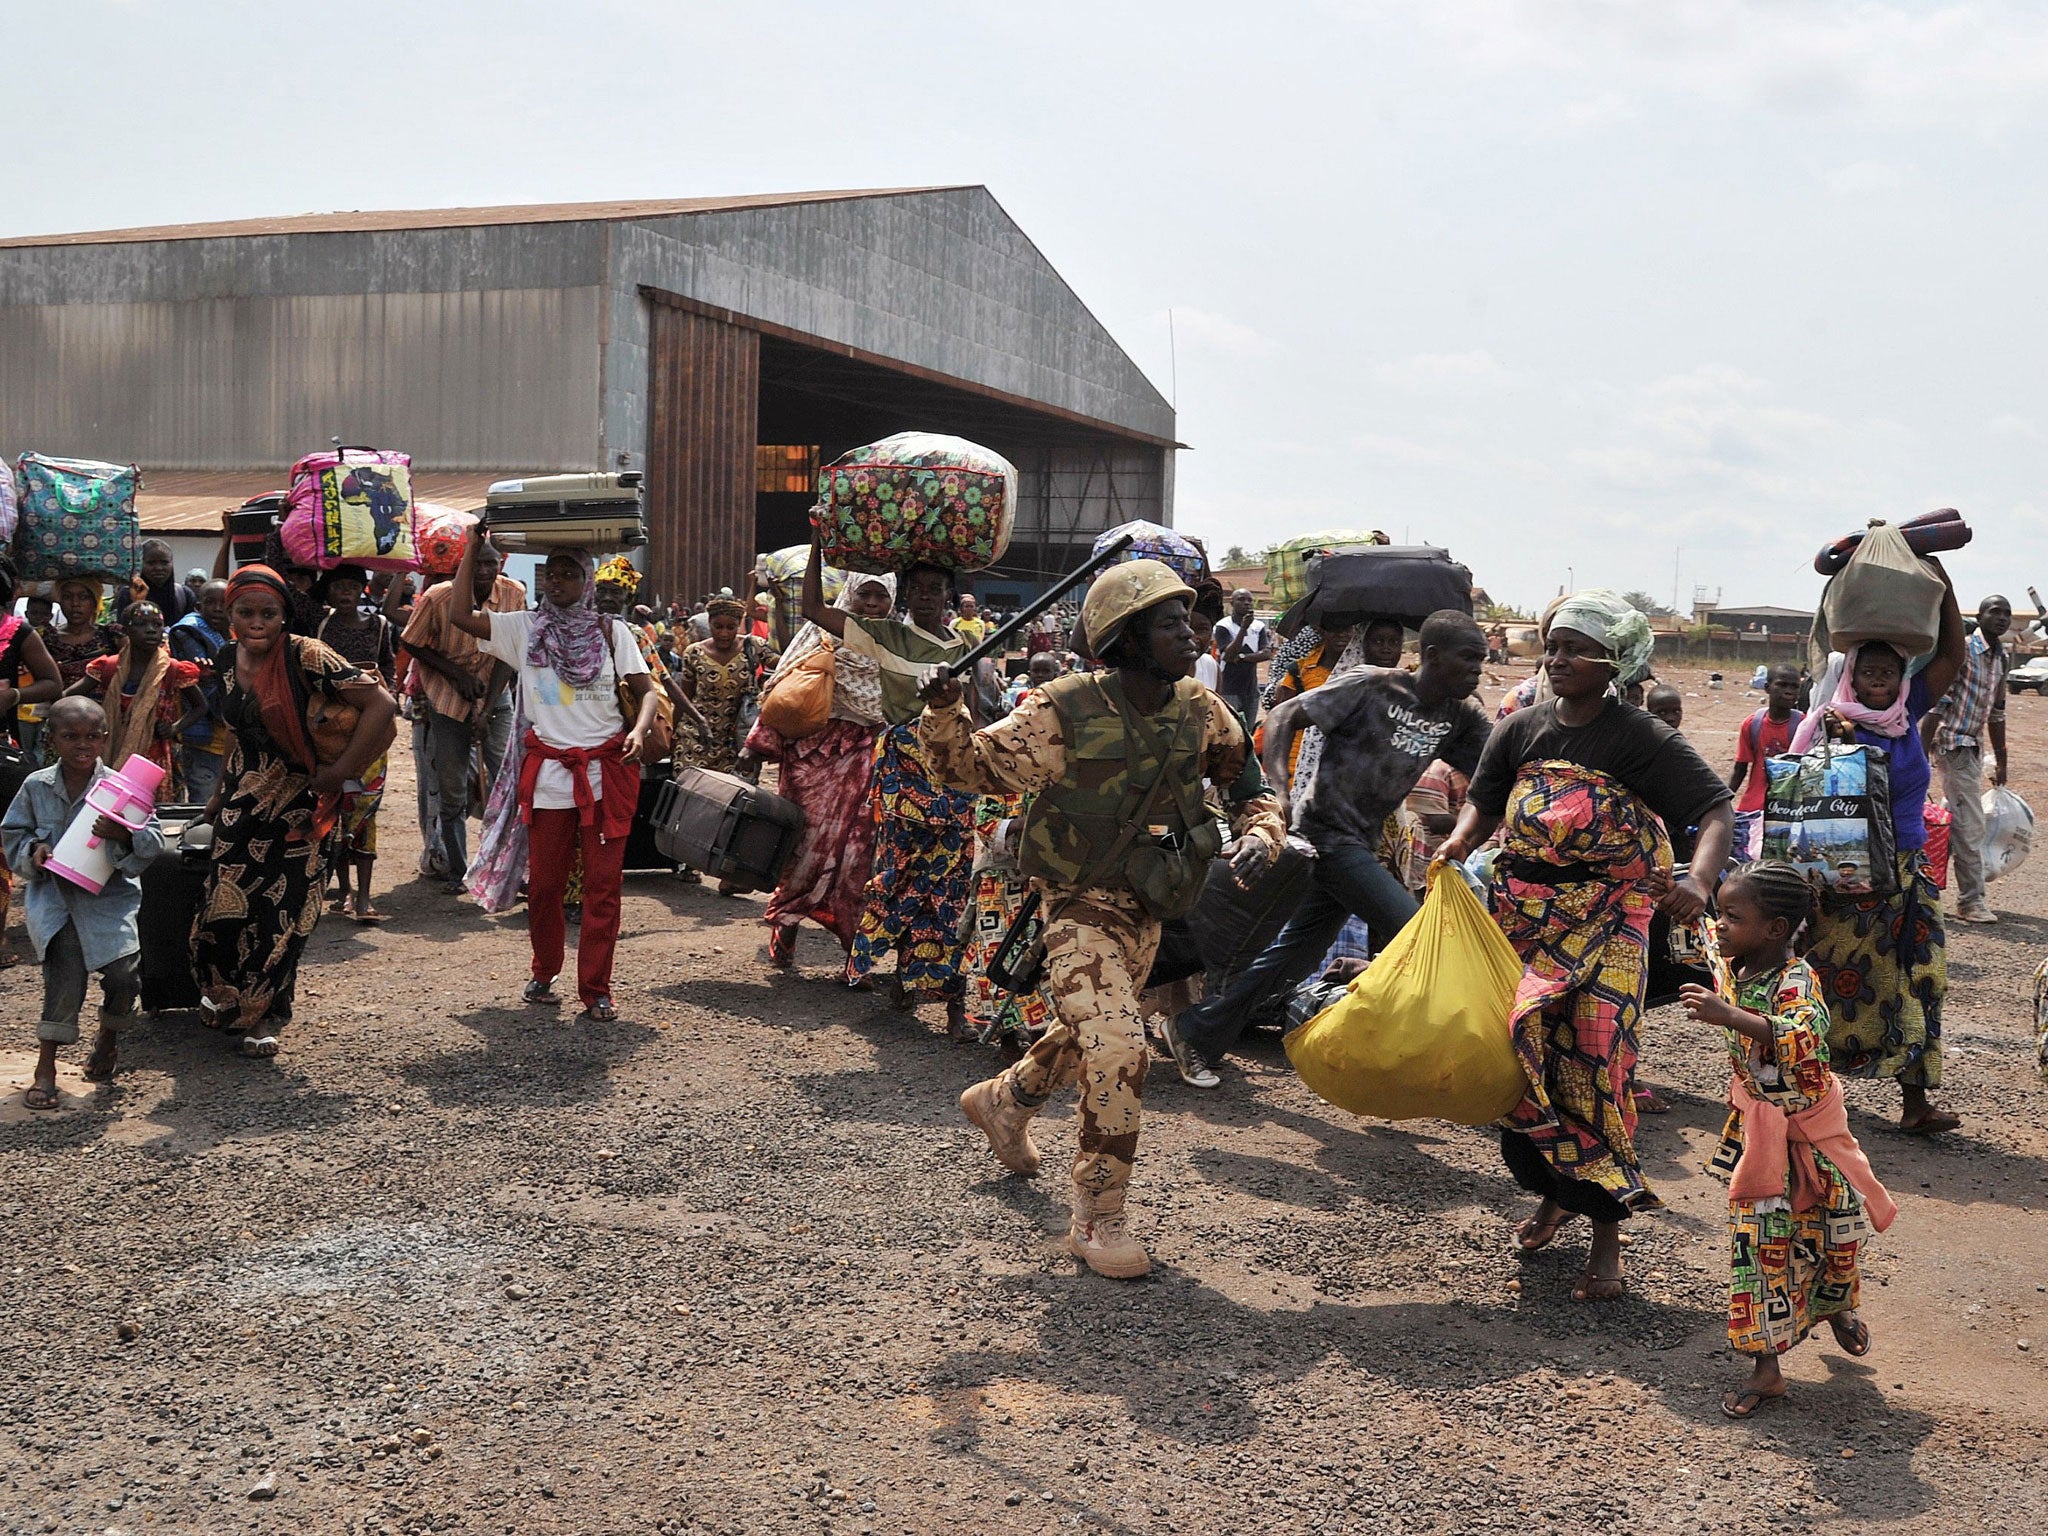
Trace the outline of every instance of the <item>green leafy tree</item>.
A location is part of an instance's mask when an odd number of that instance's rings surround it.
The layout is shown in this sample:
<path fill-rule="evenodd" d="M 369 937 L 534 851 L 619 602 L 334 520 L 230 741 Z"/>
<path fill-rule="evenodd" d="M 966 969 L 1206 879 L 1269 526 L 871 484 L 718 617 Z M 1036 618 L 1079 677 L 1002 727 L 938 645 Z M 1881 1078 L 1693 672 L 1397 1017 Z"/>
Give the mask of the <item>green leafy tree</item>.
<path fill-rule="evenodd" d="M 1624 600 L 1644 614 L 1651 617 L 1669 616 L 1672 612 L 1668 605 L 1662 604 L 1649 594 L 1641 591 L 1630 591 L 1622 594 Z"/>

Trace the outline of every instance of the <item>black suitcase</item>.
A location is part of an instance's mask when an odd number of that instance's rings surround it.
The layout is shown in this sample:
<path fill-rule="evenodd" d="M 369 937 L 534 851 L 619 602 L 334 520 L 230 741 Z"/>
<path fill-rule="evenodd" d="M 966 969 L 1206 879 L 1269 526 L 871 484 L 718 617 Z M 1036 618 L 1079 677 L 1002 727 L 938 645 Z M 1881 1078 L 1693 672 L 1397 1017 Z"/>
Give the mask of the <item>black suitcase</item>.
<path fill-rule="evenodd" d="M 635 816 L 627 845 L 624 864 L 625 871 L 675 871 L 676 862 L 661 851 L 656 842 L 656 819 L 663 789 L 671 781 L 672 769 L 668 762 L 644 765 Z"/>
<path fill-rule="evenodd" d="M 251 498 L 229 517 L 229 530 L 232 559 L 235 568 L 265 562 L 268 540 L 287 505 L 287 493 L 277 492 Z"/>
<path fill-rule="evenodd" d="M 193 968 L 192 931 L 210 868 L 210 845 L 204 849 L 182 849 L 179 842 L 185 827 L 203 808 L 195 806 L 162 806 L 157 811 L 166 836 L 166 847 L 140 876 L 142 895 L 138 916 L 141 1003 L 148 1012 L 196 1008 L 202 999 Z"/>
<path fill-rule="evenodd" d="M 654 816 L 656 845 L 662 853 L 709 875 L 755 889 L 770 889 L 777 883 L 800 838 L 806 820 L 799 806 L 738 776 L 694 767 L 683 767 L 661 789 Z"/>
<path fill-rule="evenodd" d="M 1451 559 L 1446 551 L 1429 546 L 1389 546 L 1360 549 L 1329 555 L 1315 562 L 1309 574 L 1307 594 L 1289 614 L 1318 625 L 1353 623 L 1368 615 L 1398 618 L 1410 629 L 1418 629 L 1429 615 L 1445 608 L 1472 613 L 1472 582 L 1469 570 Z"/>
<path fill-rule="evenodd" d="M 1186 921 L 1204 961 L 1210 992 L 1221 992 L 1235 973 L 1248 965 L 1269 946 L 1306 895 L 1314 870 L 1313 855 L 1290 838 L 1251 890 L 1241 888 L 1231 874 L 1227 859 L 1217 859 L 1211 864 L 1201 895 Z"/>

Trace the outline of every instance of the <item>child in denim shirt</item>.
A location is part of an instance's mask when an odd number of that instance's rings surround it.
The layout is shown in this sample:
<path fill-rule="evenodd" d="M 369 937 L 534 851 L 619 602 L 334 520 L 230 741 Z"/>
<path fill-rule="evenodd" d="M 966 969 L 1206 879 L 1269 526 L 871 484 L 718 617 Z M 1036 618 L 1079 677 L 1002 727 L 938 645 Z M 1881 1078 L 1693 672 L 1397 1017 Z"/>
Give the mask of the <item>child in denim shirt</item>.
<path fill-rule="evenodd" d="M 161 828 L 153 814 L 143 827 L 132 830 L 101 814 L 94 833 L 114 846 L 116 870 L 98 895 L 43 868 L 92 785 L 110 772 L 100 760 L 109 735 L 105 711 L 92 699 L 71 695 L 51 704 L 44 739 L 53 764 L 28 776 L 0 824 L 9 865 L 25 873 L 27 927 L 45 974 L 38 1064 L 24 1101 L 31 1110 L 56 1109 L 61 1102 L 55 1079 L 58 1046 L 75 1043 L 91 972 L 101 974 L 102 1001 L 97 1033 L 82 1076 L 102 1082 L 114 1074 L 118 1025 L 136 1014 L 139 995 L 139 875 L 165 846 Z"/>

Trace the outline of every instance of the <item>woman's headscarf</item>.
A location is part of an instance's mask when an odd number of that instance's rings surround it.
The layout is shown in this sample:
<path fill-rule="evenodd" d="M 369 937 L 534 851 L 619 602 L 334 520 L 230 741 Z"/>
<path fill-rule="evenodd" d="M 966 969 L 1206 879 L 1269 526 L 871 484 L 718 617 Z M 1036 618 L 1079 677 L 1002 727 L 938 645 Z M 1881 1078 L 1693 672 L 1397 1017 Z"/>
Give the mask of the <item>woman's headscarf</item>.
<path fill-rule="evenodd" d="M 636 592 L 643 578 L 638 568 L 625 555 L 621 554 L 609 559 L 596 569 L 595 576 L 596 585 L 620 589 L 630 595 Z"/>
<path fill-rule="evenodd" d="M 317 762 L 305 716 L 305 705 L 292 685 L 295 665 L 290 636 L 282 632 L 258 666 L 251 683 L 266 730 L 281 751 L 307 773 L 317 772 Z M 283 615 L 290 615 L 292 592 L 282 577 L 268 566 L 257 564 L 241 566 L 228 580 L 227 600 L 230 612 L 240 596 L 259 589 L 276 597 Z"/>
<path fill-rule="evenodd" d="M 586 550 L 578 548 L 552 551 L 549 558 L 564 554 L 577 561 L 584 579 L 580 599 L 572 606 L 566 608 L 544 598 L 535 612 L 525 659 L 528 667 L 551 670 L 572 689 L 593 682 L 603 668 L 607 652 L 608 621 L 595 607 L 595 585 L 593 560 Z"/>
<path fill-rule="evenodd" d="M 1616 670 L 1614 686 L 1621 690 L 1643 681 L 1650 675 L 1655 641 L 1648 618 L 1610 589 L 1590 589 L 1572 595 L 1557 605 L 1548 625 L 1551 632 L 1561 628 L 1584 634 L 1602 646 Z"/>
<path fill-rule="evenodd" d="M 90 596 L 95 606 L 95 612 L 103 594 L 103 585 L 98 579 L 81 575 L 62 577 L 55 582 L 53 590 L 56 600 L 60 605 L 67 590 L 75 589 Z"/>
<path fill-rule="evenodd" d="M 744 624 L 748 614 L 748 604 L 727 593 L 723 593 L 710 599 L 705 606 L 706 617 L 712 619 L 728 617 Z"/>

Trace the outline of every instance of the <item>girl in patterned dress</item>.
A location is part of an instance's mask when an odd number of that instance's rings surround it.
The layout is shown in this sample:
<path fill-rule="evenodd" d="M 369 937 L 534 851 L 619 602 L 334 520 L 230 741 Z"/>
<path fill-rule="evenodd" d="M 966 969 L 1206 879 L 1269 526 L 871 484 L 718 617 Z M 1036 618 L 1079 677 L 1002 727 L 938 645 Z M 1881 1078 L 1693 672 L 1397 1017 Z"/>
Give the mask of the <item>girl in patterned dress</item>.
<path fill-rule="evenodd" d="M 1813 913 L 1813 895 L 1802 873 L 1787 863 L 1750 864 L 1727 879 L 1719 891 L 1718 954 L 1711 956 L 1717 988 L 1688 985 L 1681 989 L 1682 1004 L 1696 1022 L 1723 1028 L 1731 1058 L 1730 1115 L 1710 1167 L 1730 1179 L 1729 1222 L 1731 1277 L 1727 1336 L 1734 1351 L 1754 1361 L 1750 1378 L 1723 1399 L 1724 1413 L 1742 1419 L 1786 1394 L 1778 1359 L 1825 1319 L 1842 1349 L 1860 1358 L 1872 1347 L 1869 1329 L 1857 1314 L 1861 1246 L 1890 1224 L 1896 1209 L 1848 1129 L 1843 1091 L 1828 1065 L 1828 1013 L 1815 972 L 1792 952 L 1795 939 Z"/>

